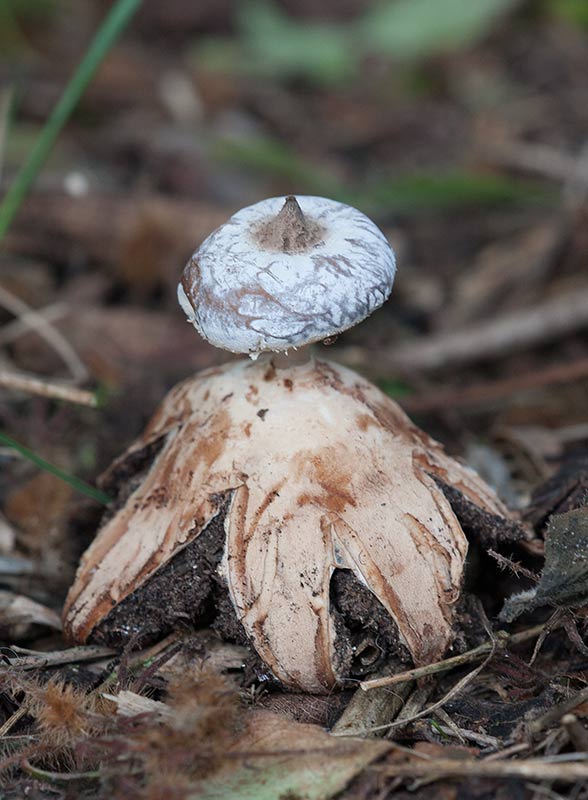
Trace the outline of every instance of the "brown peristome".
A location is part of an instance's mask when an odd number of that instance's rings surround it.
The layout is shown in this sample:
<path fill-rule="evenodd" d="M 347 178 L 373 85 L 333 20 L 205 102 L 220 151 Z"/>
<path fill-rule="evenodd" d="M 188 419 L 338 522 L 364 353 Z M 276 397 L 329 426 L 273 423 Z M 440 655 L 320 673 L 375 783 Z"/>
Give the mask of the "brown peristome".
<path fill-rule="evenodd" d="M 390 613 L 417 666 L 441 657 L 452 641 L 452 610 L 459 595 L 467 549 L 467 538 L 434 477 L 455 487 L 478 506 L 494 514 L 508 514 L 498 499 L 474 472 L 446 455 L 441 446 L 416 428 L 394 402 L 354 372 L 321 360 L 279 370 L 270 362 L 241 361 L 201 373 L 173 388 L 141 437 L 122 458 L 126 458 L 157 441 L 164 442 L 147 475 L 118 512 L 108 520 L 85 555 L 66 603 L 65 628 L 71 640 L 84 643 L 113 607 L 145 583 L 171 557 L 200 534 L 219 511 L 219 497 L 230 495 L 230 506 L 225 518 L 226 544 L 220 568 L 236 613 L 256 652 L 283 684 L 315 693 L 328 690 L 346 678 L 337 672 L 335 623 L 330 613 L 330 580 L 334 569 L 350 569 Z"/>

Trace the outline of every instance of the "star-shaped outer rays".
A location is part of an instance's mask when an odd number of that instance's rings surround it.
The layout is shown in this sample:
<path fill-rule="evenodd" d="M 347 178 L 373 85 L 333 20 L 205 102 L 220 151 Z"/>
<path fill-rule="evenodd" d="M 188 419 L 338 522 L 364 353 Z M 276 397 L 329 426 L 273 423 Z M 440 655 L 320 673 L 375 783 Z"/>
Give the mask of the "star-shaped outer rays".
<path fill-rule="evenodd" d="M 107 521 L 84 556 L 65 606 L 65 627 L 71 639 L 83 642 L 114 606 L 142 585 L 181 548 L 195 539 L 218 512 L 222 498 L 231 497 L 225 521 L 226 543 L 221 569 L 237 615 L 256 651 L 280 682 L 307 691 L 327 691 L 346 676 L 337 674 L 335 630 L 329 607 L 329 584 L 334 569 L 350 569 L 391 614 L 417 665 L 441 657 L 452 639 L 452 607 L 459 593 L 468 544 L 459 523 L 433 475 L 458 488 L 470 500 L 493 514 L 506 515 L 506 510 L 475 473 L 444 454 L 442 448 L 413 425 L 395 403 L 355 373 L 331 363 L 312 360 L 306 365 L 276 370 L 270 362 L 241 361 L 201 373 L 172 389 L 142 436 L 122 458 L 123 462 L 156 441 L 164 442 L 142 482 L 119 511 Z"/>

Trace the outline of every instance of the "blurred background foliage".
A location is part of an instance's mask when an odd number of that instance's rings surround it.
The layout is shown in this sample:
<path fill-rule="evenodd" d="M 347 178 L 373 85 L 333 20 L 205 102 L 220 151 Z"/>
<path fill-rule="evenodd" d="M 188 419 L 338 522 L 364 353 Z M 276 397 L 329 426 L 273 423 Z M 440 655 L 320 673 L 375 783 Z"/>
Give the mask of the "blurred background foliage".
<path fill-rule="evenodd" d="M 157 85 L 157 76 L 146 74 L 157 100 L 173 104 L 190 103 L 188 81 L 199 80 L 225 93 L 232 82 L 245 84 L 315 97 L 326 91 L 358 100 L 355 117 L 360 116 L 365 101 L 380 105 L 380 115 L 394 116 L 394 105 L 424 107 L 449 94 L 462 111 L 474 116 L 498 103 L 522 101 L 521 88 L 504 70 L 482 58 L 476 63 L 475 46 L 493 41 L 509 28 L 510 34 L 538 27 L 567 25 L 582 33 L 588 25 L 588 5 L 582 0 L 395 0 L 300 3 L 256 0 L 199 4 L 202 10 L 185 10 L 188 4 L 173 0 L 166 10 L 146 1 L 134 32 L 161 57 L 167 33 L 174 51 L 166 54 L 172 82 Z M 422 209 L 454 208 L 469 203 L 488 205 L 505 202 L 550 202 L 550 188 L 456 163 L 405 165 L 402 151 L 387 159 L 353 164 L 351 174 L 322 156 L 319 129 L 313 131 L 314 146 L 297 146 L 303 120 L 285 137 L 282 131 L 260 130 L 256 112 L 251 119 L 227 121 L 214 130 L 195 124 L 193 134 L 210 158 L 292 182 L 298 190 L 331 195 L 377 212 L 378 207 L 410 214 Z M 15 89 L 16 103 L 23 101 L 12 136 L 4 138 L 3 157 L 9 169 L 22 160 L 58 86 L 51 84 L 67 74 L 54 59 L 61 57 L 63 67 L 73 68 L 91 32 L 110 3 L 63 0 L 0 0 L 0 45 L 3 55 L 4 84 Z M 27 106 L 26 75 L 45 69 L 45 98 L 35 96 L 35 109 Z M 99 125 L 104 109 L 87 100 L 77 114 L 79 118 Z M 167 109 L 189 117 L 200 101 L 194 98 L 191 110 Z M 345 130 L 346 120 L 342 118 L 338 147 L 345 147 Z M 423 110 L 421 137 L 433 122 Z M 138 98 L 130 96 L 126 100 L 130 107 Z M 175 80 L 182 69 L 185 81 Z M 60 35 L 69 37 L 64 48 Z M 464 74 L 458 75 L 462 59 Z"/>
<path fill-rule="evenodd" d="M 44 310 L 87 367 L 87 380 L 109 398 L 101 412 L 64 411 L 60 403 L 39 402 L 36 426 L 22 422 L 32 409 L 28 398 L 2 395 L 1 421 L 14 436 L 41 448 L 48 458 L 92 476 L 140 426 L 168 386 L 191 371 L 223 359 L 186 327 L 176 306 L 175 287 L 182 264 L 205 236 L 238 208 L 268 196 L 289 193 L 326 195 L 355 205 L 373 216 L 396 248 L 400 267 L 392 302 L 333 346 L 333 355 L 380 379 L 387 392 L 410 399 L 446 383 L 459 387 L 471 381 L 507 379 L 584 353 L 576 337 L 469 358 L 466 370 L 454 355 L 408 357 L 402 348 L 459 331 L 527 311 L 564 291 L 583 291 L 582 271 L 586 263 L 586 132 L 588 128 L 588 3 L 584 0 L 241 0 L 143 0 L 121 39 L 114 45 L 66 124 L 1 246 L 0 283 L 32 308 Z M 0 0 L 0 172 L 3 194 L 15 176 L 114 3 L 109 0 Z M 0 309 L 0 365 L 63 379 L 67 365 L 36 335 L 23 333 L 11 309 Z M 484 406 L 483 416 L 472 413 L 479 431 L 519 410 Z M 525 419 L 545 419 L 551 396 L 525 410 Z M 556 415 L 582 416 L 562 399 Z"/>
<path fill-rule="evenodd" d="M 277 79 L 301 78 L 313 83 L 336 84 L 359 78 L 363 60 L 370 57 L 387 57 L 399 62 L 415 63 L 438 54 L 470 45 L 490 30 L 504 12 L 518 4 L 516 0 L 478 0 L 474 3 L 466 3 L 461 0 L 402 0 L 375 3 L 359 13 L 355 19 L 331 23 L 302 21 L 289 16 L 276 4 L 264 1 L 245 2 L 239 6 L 236 15 L 237 41 L 230 38 L 207 40 L 198 48 L 204 62 L 216 68 L 239 71 L 245 69 L 251 73 Z"/>

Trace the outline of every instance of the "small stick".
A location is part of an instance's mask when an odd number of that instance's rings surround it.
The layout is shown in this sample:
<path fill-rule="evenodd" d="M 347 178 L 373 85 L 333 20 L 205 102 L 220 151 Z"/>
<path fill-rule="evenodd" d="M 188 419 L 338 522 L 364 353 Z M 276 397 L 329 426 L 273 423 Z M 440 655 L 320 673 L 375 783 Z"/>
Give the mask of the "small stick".
<path fill-rule="evenodd" d="M 114 655 L 115 651 L 107 647 L 93 646 L 80 646 L 61 651 L 44 652 L 33 655 L 29 655 L 19 656 L 8 664 L 0 664 L 0 673 L 13 669 L 29 670 L 76 662 L 97 660 Z M 12 649 L 18 654 L 20 648 L 14 647 Z"/>
<path fill-rule="evenodd" d="M 28 707 L 26 703 L 22 703 L 20 707 L 8 718 L 0 728 L 0 738 L 3 738 L 12 728 L 28 711 Z"/>
<path fill-rule="evenodd" d="M 472 324 L 450 332 L 438 331 L 433 334 L 411 340 L 404 344 L 381 350 L 375 353 L 363 348 L 347 348 L 339 352 L 339 359 L 351 366 L 359 364 L 377 364 L 381 374 L 405 369 L 412 372 L 454 367 L 480 361 L 500 358 L 522 350 L 555 341 L 565 336 L 588 328 L 588 288 L 585 284 L 572 291 L 562 293 L 530 308 L 505 312 L 499 316 Z"/>
<path fill-rule="evenodd" d="M 509 569 L 515 577 L 523 576 L 535 582 L 539 581 L 540 576 L 525 568 L 518 562 L 516 562 L 492 549 L 488 549 L 487 554 L 493 558 L 501 569 Z"/>
<path fill-rule="evenodd" d="M 467 759 L 468 760 L 441 758 L 428 761 L 417 759 L 395 764 L 371 765 L 368 769 L 392 777 L 424 777 L 435 776 L 436 780 L 449 777 L 510 778 L 530 779 L 536 781 L 559 781 L 569 783 L 588 780 L 588 764 L 575 762 L 559 763 L 548 762 L 541 759 L 531 759 L 516 761 L 494 761 Z"/>
<path fill-rule="evenodd" d="M 542 369 L 524 372 L 511 377 L 459 387 L 452 386 L 436 387 L 434 392 L 429 390 L 425 393 L 400 398 L 403 408 L 412 413 L 421 413 L 463 407 L 491 405 L 501 399 L 508 398 L 517 393 L 539 388 L 543 389 L 549 386 L 577 381 L 588 376 L 588 358 L 581 358 L 567 363 L 550 366 Z"/>
<path fill-rule="evenodd" d="M 426 684 L 413 689 L 405 704 L 400 710 L 394 723 L 395 727 L 402 727 L 419 717 L 433 690 L 432 684 Z M 389 732 L 389 724 L 384 726 L 385 730 Z M 393 722 L 389 719 L 388 723 Z"/>
<path fill-rule="evenodd" d="M 0 345 L 6 345 L 16 340 L 26 333 L 30 332 L 31 328 L 30 317 L 30 311 L 20 315 L 11 321 L 4 324 L 0 329 Z M 69 311 L 68 307 L 63 303 L 55 303 L 36 310 L 33 315 L 33 318 L 40 316 L 49 323 L 54 323 L 63 318 Z"/>
<path fill-rule="evenodd" d="M 485 757 L 484 761 L 488 762 L 501 760 L 508 758 L 513 755 L 529 750 L 531 746 L 528 742 L 518 742 Z"/>
<path fill-rule="evenodd" d="M 444 705 L 456 696 L 470 683 L 474 680 L 492 658 L 496 649 L 497 642 L 495 641 L 494 646 L 483 662 L 473 670 L 462 678 L 438 701 L 409 717 L 400 719 L 401 714 L 396 721 L 362 731 L 363 735 L 381 730 L 391 731 L 419 719 L 429 716 L 438 709 L 442 708 Z"/>
<path fill-rule="evenodd" d="M 496 636 L 496 642 L 487 642 L 465 653 L 424 666 L 386 677 L 360 682 L 360 688 L 367 691 L 408 681 L 447 671 L 482 658 L 494 650 L 497 644 L 504 646 L 508 644 L 513 645 L 523 643 L 541 634 L 544 626 L 541 624 L 514 634 L 509 634 L 504 631 L 497 631 Z"/>
<path fill-rule="evenodd" d="M 145 650 L 142 650 L 132 654 L 129 653 L 128 660 L 125 666 L 125 670 L 131 670 L 139 666 L 148 666 L 161 654 L 169 647 L 173 647 L 176 643 L 180 643 L 183 637 L 180 632 L 174 631 L 166 637 Z M 101 683 L 97 688 L 97 692 L 101 692 L 110 688 L 120 677 L 121 664 L 118 664 L 112 671 Z"/>
<path fill-rule="evenodd" d="M 87 380 L 89 374 L 87 369 L 75 350 L 59 330 L 50 323 L 42 314 L 37 312 L 26 303 L 0 284 L 0 305 L 17 317 L 26 318 L 27 322 L 34 331 L 45 340 L 50 347 L 59 355 L 68 368 L 74 380 L 79 381 Z"/>
<path fill-rule="evenodd" d="M 51 382 L 39 377 L 0 369 L 0 386 L 18 391 L 49 398 L 62 400 L 76 404 L 92 407 L 97 407 L 98 403 L 94 393 L 71 386 Z"/>
<path fill-rule="evenodd" d="M 101 774 L 99 770 L 84 772 L 78 772 L 60 773 L 48 771 L 32 765 L 27 758 L 23 758 L 21 762 L 21 766 L 23 770 L 36 779 L 50 783 L 69 783 L 78 781 L 97 780 L 101 778 Z"/>
<path fill-rule="evenodd" d="M 461 728 L 452 721 L 452 725 L 440 724 L 439 727 L 441 732 L 448 736 L 454 736 L 463 742 L 470 741 L 481 747 L 491 747 L 495 749 L 500 746 L 500 740 L 493 736 L 487 734 L 483 734 L 467 729 Z M 426 722 L 417 721 L 414 725 L 426 725 Z M 435 716 L 439 716 L 443 710 L 439 709 L 435 712 Z"/>
<path fill-rule="evenodd" d="M 437 725 L 445 734 L 456 738 L 465 746 L 466 740 L 458 726 L 444 709 L 440 708 L 435 711 L 433 716 L 437 718 Z M 498 741 L 495 737 L 490 737 L 494 740 L 490 742 L 486 742 L 484 743 L 495 747 Z"/>

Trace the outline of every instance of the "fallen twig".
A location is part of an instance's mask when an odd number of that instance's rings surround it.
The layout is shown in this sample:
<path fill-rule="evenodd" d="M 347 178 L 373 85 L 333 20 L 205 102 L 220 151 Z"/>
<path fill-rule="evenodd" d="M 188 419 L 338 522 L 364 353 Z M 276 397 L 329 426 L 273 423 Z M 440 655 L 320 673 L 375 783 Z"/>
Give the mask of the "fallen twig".
<path fill-rule="evenodd" d="M 96 780 L 100 779 L 101 775 L 99 770 L 83 772 L 76 772 L 60 773 L 48 771 L 32 765 L 28 759 L 24 758 L 21 761 L 21 765 L 24 771 L 38 780 L 54 784 L 75 782 L 79 781 Z"/>
<path fill-rule="evenodd" d="M 11 658 L 9 663 L 0 664 L 0 673 L 16 669 L 25 670 L 36 669 L 70 663 L 97 660 L 115 655 L 115 651 L 110 648 L 90 645 L 75 647 L 63 651 L 42 652 L 34 653 L 28 650 L 14 646 L 10 648 L 16 654 L 16 658 Z"/>
<path fill-rule="evenodd" d="M 484 668 L 494 655 L 498 643 L 494 639 L 493 646 L 482 664 L 477 667 L 458 681 L 441 699 L 417 713 L 406 718 L 401 719 L 399 714 L 399 719 L 381 726 L 377 726 L 358 732 L 358 735 L 364 735 L 382 730 L 390 731 L 396 728 L 405 726 L 409 723 L 427 716 L 439 709 L 456 696 L 470 683 L 471 683 Z"/>
<path fill-rule="evenodd" d="M 392 777 L 434 777 L 438 779 L 450 777 L 509 778 L 531 779 L 536 781 L 547 780 L 571 783 L 588 779 L 588 764 L 573 762 L 555 763 L 540 759 L 530 759 L 518 761 L 497 761 L 444 758 L 428 760 L 411 760 L 395 764 L 371 765 L 368 769 L 377 771 L 378 773 Z M 581 756 L 586 759 L 586 753 Z"/>
<path fill-rule="evenodd" d="M 0 739 L 6 736 L 12 728 L 28 711 L 28 706 L 26 703 L 22 703 L 22 704 L 3 724 L 0 728 Z"/>
<path fill-rule="evenodd" d="M 520 562 L 516 562 L 492 549 L 488 549 L 487 554 L 495 560 L 501 570 L 509 569 L 515 577 L 523 576 L 535 582 L 539 581 L 540 576 L 528 569 L 524 568 Z"/>
<path fill-rule="evenodd" d="M 36 317 L 41 317 L 48 323 L 54 323 L 61 319 L 69 313 L 69 309 L 67 305 L 63 303 L 55 303 L 33 311 L 21 314 L 16 318 L 9 322 L 4 324 L 0 329 L 0 345 L 3 346 L 16 340 L 30 331 L 32 326 L 31 319 L 33 320 L 33 325 Z"/>
<path fill-rule="evenodd" d="M 576 715 L 571 713 L 565 713 L 561 719 L 561 723 L 574 747 L 579 752 L 588 752 L 588 733 Z"/>
<path fill-rule="evenodd" d="M 26 318 L 28 325 L 40 335 L 63 360 L 75 381 L 84 382 L 89 376 L 88 370 L 71 345 L 65 338 L 43 315 L 38 313 L 22 300 L 4 287 L 0 286 L 0 305 L 17 317 Z"/>
<path fill-rule="evenodd" d="M 446 387 L 436 387 L 434 391 L 429 391 L 400 399 L 401 404 L 409 412 L 423 412 L 481 405 L 492 403 L 503 398 L 507 398 L 516 393 L 563 383 L 571 383 L 577 380 L 588 377 L 588 358 L 581 358 L 572 362 L 523 373 L 509 378 L 477 383 L 472 385 L 461 387 L 450 386 Z"/>
<path fill-rule="evenodd" d="M 411 371 L 432 370 L 501 357 L 523 349 L 556 340 L 565 335 L 588 327 L 588 288 L 584 286 L 545 301 L 530 308 L 507 312 L 490 320 L 448 332 L 438 331 L 429 336 L 410 341 L 405 344 L 396 343 L 394 347 L 374 353 L 363 348 L 349 348 L 339 351 L 339 358 L 350 366 L 377 364 L 379 370 L 395 372 L 400 369 Z"/>
<path fill-rule="evenodd" d="M 406 698 L 413 684 L 409 681 L 396 687 L 395 692 L 385 688 L 368 694 L 358 689 L 355 693 L 337 722 L 331 730 L 331 734 L 338 736 L 349 736 L 358 735 L 357 730 L 379 726 L 385 722 L 396 718 L 403 706 Z"/>
<path fill-rule="evenodd" d="M 62 400 L 76 404 L 94 407 L 98 405 L 95 393 L 63 384 L 51 382 L 39 377 L 0 369 L 0 386 L 18 391 L 49 398 Z"/>
<path fill-rule="evenodd" d="M 451 670 L 484 657 L 499 646 L 512 645 L 523 643 L 540 635 L 545 625 L 541 624 L 514 634 L 509 634 L 504 631 L 499 631 L 495 634 L 497 643 L 487 642 L 465 653 L 424 666 L 415 668 L 395 675 L 361 682 L 360 688 L 367 691 L 425 677 L 442 672 Z"/>
<path fill-rule="evenodd" d="M 531 746 L 529 742 L 517 742 L 503 749 L 489 755 L 483 759 L 487 762 L 496 761 L 508 758 L 519 753 L 529 750 Z"/>
<path fill-rule="evenodd" d="M 490 747 L 495 749 L 500 746 L 500 740 L 496 737 L 459 727 L 454 722 L 451 726 L 443 723 L 438 723 L 438 727 L 441 733 L 446 736 L 453 736 L 457 738 L 463 743 L 470 741 L 479 746 L 486 748 Z M 442 714 L 442 709 L 438 709 L 435 713 L 435 716 Z M 421 722 L 417 722 L 416 725 L 426 725 L 425 721 Z"/>

